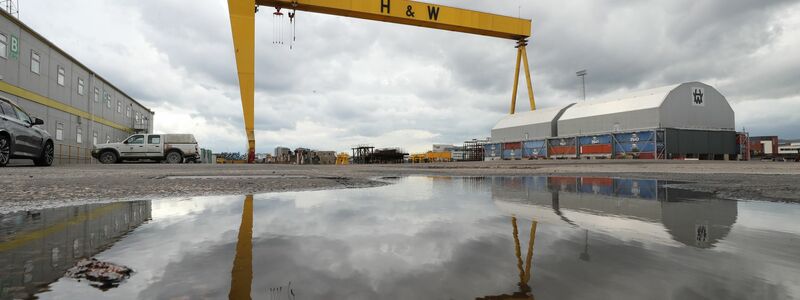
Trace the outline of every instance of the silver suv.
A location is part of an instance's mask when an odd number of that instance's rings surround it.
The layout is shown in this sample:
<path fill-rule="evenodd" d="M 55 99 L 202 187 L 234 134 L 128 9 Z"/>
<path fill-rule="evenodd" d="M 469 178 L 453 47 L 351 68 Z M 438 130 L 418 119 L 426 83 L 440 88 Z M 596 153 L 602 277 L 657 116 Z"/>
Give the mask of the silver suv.
<path fill-rule="evenodd" d="M 37 166 L 51 166 L 54 158 L 54 149 L 53 142 L 50 135 L 43 129 L 36 126 L 44 124 L 43 120 L 36 118 L 32 118 L 23 110 L 18 106 L 12 103 L 6 99 L 0 98 L 0 167 L 6 166 L 11 158 L 32 159 Z"/>

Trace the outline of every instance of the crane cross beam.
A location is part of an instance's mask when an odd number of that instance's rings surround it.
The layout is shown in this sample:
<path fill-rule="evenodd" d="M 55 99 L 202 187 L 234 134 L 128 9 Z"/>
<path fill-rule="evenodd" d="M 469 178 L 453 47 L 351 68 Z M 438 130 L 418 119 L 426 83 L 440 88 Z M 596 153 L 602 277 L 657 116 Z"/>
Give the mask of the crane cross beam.
<path fill-rule="evenodd" d="M 256 0 L 256 4 L 260 5 L 342 16 L 415 26 L 517 40 L 528 38 L 531 34 L 531 20 L 499 15 L 435 4 L 405 0 Z"/>

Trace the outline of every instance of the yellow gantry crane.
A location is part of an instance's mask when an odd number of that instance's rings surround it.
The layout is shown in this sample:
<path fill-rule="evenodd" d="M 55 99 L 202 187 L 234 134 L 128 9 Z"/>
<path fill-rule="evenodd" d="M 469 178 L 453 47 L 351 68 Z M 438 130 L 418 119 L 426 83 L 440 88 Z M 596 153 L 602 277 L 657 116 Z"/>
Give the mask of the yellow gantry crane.
<path fill-rule="evenodd" d="M 394 23 L 494 37 L 515 40 L 517 52 L 513 91 L 511 102 L 510 113 L 514 115 L 521 61 L 524 67 L 531 110 L 535 110 L 535 105 L 526 48 L 527 40 L 531 33 L 531 20 L 510 17 L 440 5 L 406 0 L 228 0 L 230 18 L 235 51 L 245 128 L 248 140 L 248 156 L 251 163 L 255 158 L 254 111 L 255 15 L 257 6 L 268 6 L 277 8 L 311 12 Z"/>

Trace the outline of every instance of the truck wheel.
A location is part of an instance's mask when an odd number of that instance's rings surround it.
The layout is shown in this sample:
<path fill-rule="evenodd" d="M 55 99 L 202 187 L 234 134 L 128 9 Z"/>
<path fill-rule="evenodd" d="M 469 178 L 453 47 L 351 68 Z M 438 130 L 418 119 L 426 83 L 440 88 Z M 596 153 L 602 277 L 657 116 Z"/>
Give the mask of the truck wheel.
<path fill-rule="evenodd" d="M 53 164 L 54 158 L 54 150 L 53 143 L 49 141 L 45 143 L 45 145 L 39 158 L 35 159 L 34 160 L 34 164 L 37 166 L 50 166 Z"/>
<path fill-rule="evenodd" d="M 101 152 L 99 159 L 100 162 L 104 164 L 112 164 L 117 162 L 118 158 L 116 154 L 112 151 L 106 151 L 102 153 Z"/>
<path fill-rule="evenodd" d="M 11 152 L 10 151 L 10 139 L 8 136 L 4 135 L 0 135 L 0 167 L 5 167 L 8 163 L 10 159 Z"/>
<path fill-rule="evenodd" d="M 181 153 L 177 151 L 171 151 L 173 152 L 169 152 L 166 156 L 166 162 L 170 164 L 177 164 L 182 162 L 183 161 L 183 157 Z"/>

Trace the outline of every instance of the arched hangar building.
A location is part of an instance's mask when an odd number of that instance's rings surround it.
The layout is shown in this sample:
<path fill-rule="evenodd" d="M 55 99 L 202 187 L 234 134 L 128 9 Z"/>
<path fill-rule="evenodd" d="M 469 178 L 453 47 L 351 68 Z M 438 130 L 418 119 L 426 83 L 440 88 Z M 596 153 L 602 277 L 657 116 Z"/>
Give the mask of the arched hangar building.
<path fill-rule="evenodd" d="M 519 113 L 506 116 L 491 131 L 491 142 L 485 146 L 486 160 L 511 159 L 601 157 L 612 158 L 669 159 L 682 158 L 719 159 L 732 159 L 739 153 L 734 112 L 725 97 L 713 87 L 700 82 L 689 82 L 680 84 L 636 92 L 621 96 L 569 104 L 563 106 Z"/>

